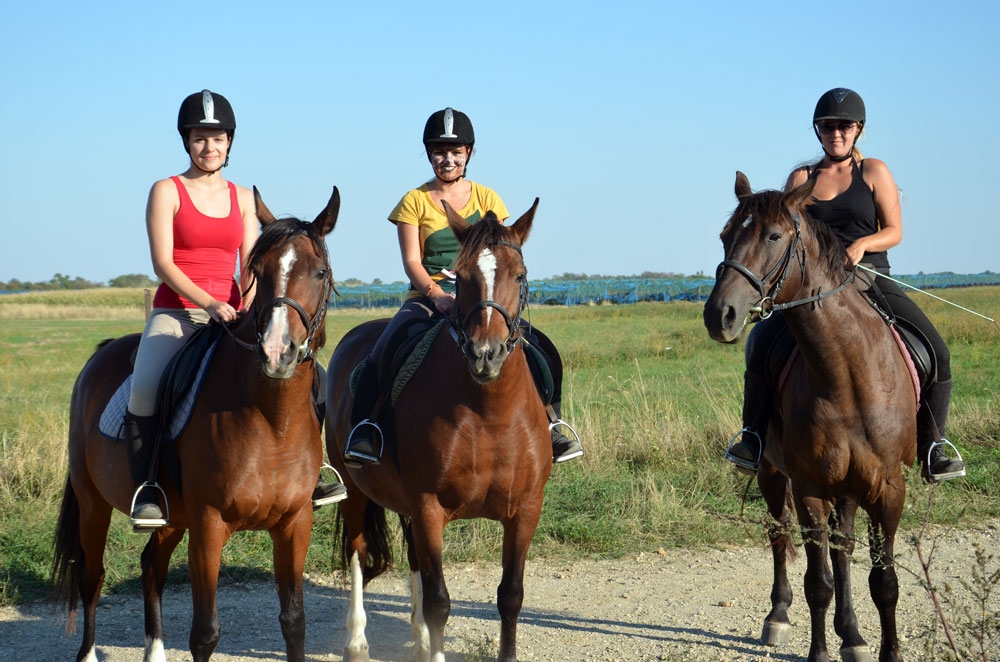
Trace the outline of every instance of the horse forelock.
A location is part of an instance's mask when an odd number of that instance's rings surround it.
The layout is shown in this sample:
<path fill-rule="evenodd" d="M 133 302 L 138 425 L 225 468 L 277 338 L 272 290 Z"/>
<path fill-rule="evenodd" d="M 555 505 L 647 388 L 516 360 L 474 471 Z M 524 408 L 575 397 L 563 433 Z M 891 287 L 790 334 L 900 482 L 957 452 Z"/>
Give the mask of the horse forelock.
<path fill-rule="evenodd" d="M 474 224 L 466 235 L 456 261 L 456 272 L 464 273 L 478 264 L 480 255 L 486 250 L 496 253 L 494 249 L 504 241 L 509 241 L 510 230 L 500 223 L 494 213 L 490 210 L 481 220 Z"/>
<path fill-rule="evenodd" d="M 276 249 L 301 236 L 307 236 L 316 252 L 328 265 L 329 261 L 325 240 L 315 235 L 311 230 L 311 224 L 293 217 L 277 220 L 267 225 L 256 241 L 250 253 L 248 261 L 248 267 L 255 272 L 259 270 L 266 255 Z"/>

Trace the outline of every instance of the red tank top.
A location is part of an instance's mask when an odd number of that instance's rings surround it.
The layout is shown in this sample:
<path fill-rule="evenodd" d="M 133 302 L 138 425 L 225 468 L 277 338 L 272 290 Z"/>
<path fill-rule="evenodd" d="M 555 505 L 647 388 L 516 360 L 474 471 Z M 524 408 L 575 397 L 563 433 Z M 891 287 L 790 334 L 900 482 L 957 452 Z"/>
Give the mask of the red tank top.
<path fill-rule="evenodd" d="M 230 213 L 222 218 L 208 216 L 197 210 L 180 178 L 171 177 L 177 188 L 180 202 L 178 211 L 173 220 L 173 259 L 175 264 L 196 284 L 217 300 L 227 302 L 235 308 L 239 307 L 241 300 L 239 287 L 234 276 L 236 269 L 236 257 L 243 238 L 243 224 L 238 202 L 236 186 L 228 181 L 230 196 Z M 197 308 L 199 307 L 161 282 L 154 297 L 153 306 L 159 308 Z"/>

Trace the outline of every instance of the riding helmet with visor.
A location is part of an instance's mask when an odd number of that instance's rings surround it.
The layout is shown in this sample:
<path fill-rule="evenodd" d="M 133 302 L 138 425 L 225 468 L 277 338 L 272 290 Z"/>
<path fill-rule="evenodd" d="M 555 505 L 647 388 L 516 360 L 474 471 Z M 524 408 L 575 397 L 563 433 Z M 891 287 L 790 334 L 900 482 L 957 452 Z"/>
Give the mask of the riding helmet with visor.
<path fill-rule="evenodd" d="M 225 97 L 206 89 L 200 92 L 194 93 L 185 98 L 181 105 L 178 114 L 177 127 L 187 150 L 187 141 L 191 128 L 203 128 L 220 129 L 226 131 L 230 141 L 230 151 L 232 146 L 236 125 L 235 115 L 231 105 Z M 227 157 L 224 166 L 228 164 L 229 155 L 227 151 Z"/>
<path fill-rule="evenodd" d="M 814 110 L 813 121 L 813 126 L 816 136 L 822 142 L 819 127 L 821 122 L 828 121 L 856 122 L 859 127 L 854 139 L 855 146 L 860 136 L 866 122 L 866 112 L 864 102 L 858 93 L 847 88 L 834 88 L 823 94 L 818 101 Z M 846 156 L 835 158 L 828 154 L 835 161 L 846 160 L 854 153 L 853 144 L 852 149 Z"/>

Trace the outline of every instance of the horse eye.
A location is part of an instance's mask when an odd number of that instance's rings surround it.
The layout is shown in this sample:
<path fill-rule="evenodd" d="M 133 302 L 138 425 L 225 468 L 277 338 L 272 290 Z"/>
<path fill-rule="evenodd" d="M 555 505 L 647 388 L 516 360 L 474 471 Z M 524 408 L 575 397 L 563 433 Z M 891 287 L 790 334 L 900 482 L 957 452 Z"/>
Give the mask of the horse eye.
<path fill-rule="evenodd" d="M 782 234 L 778 232 L 772 232 L 768 237 L 767 241 L 770 243 L 774 243 L 778 242 L 781 238 Z"/>
<path fill-rule="evenodd" d="M 317 271 L 315 278 L 318 280 L 323 280 L 327 278 L 329 270 L 324 268 Z"/>

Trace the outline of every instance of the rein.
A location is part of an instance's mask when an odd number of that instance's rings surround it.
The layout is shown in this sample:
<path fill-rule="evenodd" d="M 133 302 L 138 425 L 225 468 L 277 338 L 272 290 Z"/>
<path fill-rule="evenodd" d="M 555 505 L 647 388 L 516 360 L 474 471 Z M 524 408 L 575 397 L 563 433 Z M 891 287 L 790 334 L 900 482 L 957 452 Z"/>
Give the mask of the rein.
<path fill-rule="evenodd" d="M 762 279 L 741 263 L 731 260 L 726 260 L 720 263 L 716 275 L 717 280 L 725 268 L 732 268 L 749 280 L 762 297 L 754 306 L 750 307 L 749 312 L 759 314 L 761 320 L 766 319 L 775 311 L 780 311 L 815 302 L 836 294 L 848 287 L 854 281 L 855 271 L 849 272 L 843 282 L 831 290 L 818 292 L 814 295 L 780 304 L 773 303 L 789 274 L 794 257 L 798 256 L 802 241 L 801 232 L 801 217 L 793 211 L 792 216 L 795 226 L 795 239 L 789 243 L 784 255 L 767 273 Z M 806 268 L 806 254 L 803 249 L 797 261 L 804 276 Z M 780 270 L 782 270 L 780 276 L 769 292 L 766 292 L 766 283 Z"/>
<path fill-rule="evenodd" d="M 455 302 L 452 313 L 448 318 L 449 324 L 453 332 L 453 336 L 465 356 L 473 360 L 468 351 L 469 337 L 465 330 L 474 314 L 484 309 L 491 308 L 496 310 L 503 317 L 509 332 L 505 342 L 505 346 L 509 354 L 515 348 L 519 339 L 519 333 L 521 314 L 526 307 L 528 296 L 528 283 L 526 279 L 520 282 L 518 308 L 512 316 L 500 303 L 492 299 L 482 300 L 473 305 L 463 317 L 460 309 L 458 296 L 459 284 L 457 279 L 455 285 Z M 521 247 L 509 241 L 500 241 L 497 245 L 512 248 L 523 257 Z"/>

